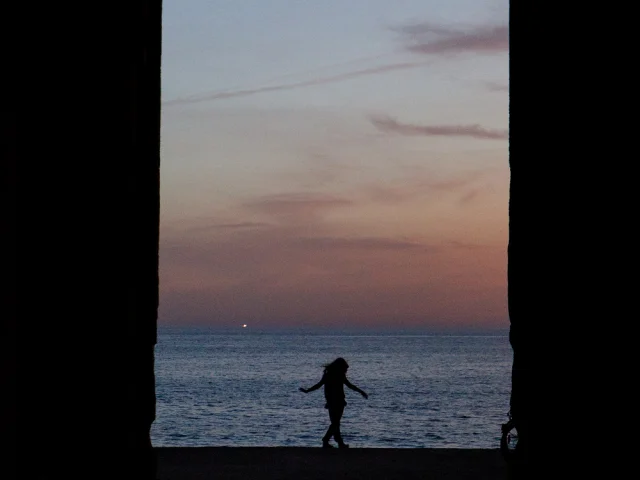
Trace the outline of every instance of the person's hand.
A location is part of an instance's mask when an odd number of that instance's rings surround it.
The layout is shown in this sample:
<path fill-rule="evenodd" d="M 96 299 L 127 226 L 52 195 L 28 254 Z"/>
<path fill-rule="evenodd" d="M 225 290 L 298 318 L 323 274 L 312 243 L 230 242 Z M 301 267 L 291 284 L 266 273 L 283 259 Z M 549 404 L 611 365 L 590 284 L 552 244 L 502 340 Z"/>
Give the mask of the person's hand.
<path fill-rule="evenodd" d="M 362 394 L 362 396 L 366 399 L 368 399 L 368 395 L 367 393 L 363 391 Z"/>
<path fill-rule="evenodd" d="M 299 390 L 300 391 L 304 393 L 308 393 L 308 390 L 304 388 L 300 387 Z"/>

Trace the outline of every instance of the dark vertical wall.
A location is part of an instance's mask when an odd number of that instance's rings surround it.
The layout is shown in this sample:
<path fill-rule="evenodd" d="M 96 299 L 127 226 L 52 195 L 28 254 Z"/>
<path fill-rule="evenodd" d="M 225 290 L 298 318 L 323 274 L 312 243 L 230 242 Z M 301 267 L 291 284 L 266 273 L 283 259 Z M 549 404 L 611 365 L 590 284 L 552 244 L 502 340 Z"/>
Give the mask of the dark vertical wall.
<path fill-rule="evenodd" d="M 0 196 L 2 246 L 1 367 L 2 437 L 9 440 L 10 449 L 3 449 L 0 464 L 0 478 L 155 478 L 149 431 L 155 416 L 154 355 L 158 301 L 158 238 L 159 212 L 161 0 L 116 1 L 86 5 L 11 3 L 3 7 L 3 19 L 8 26 L 3 32 L 3 77 L 10 82 L 3 90 Z"/>
<path fill-rule="evenodd" d="M 133 454 L 133 463 L 140 461 L 141 479 L 147 471 L 153 476 L 154 462 L 150 437 L 150 430 L 155 414 L 154 347 L 156 343 L 156 332 L 158 301 L 158 269 L 160 132 L 161 0 L 140 0 L 137 6 L 134 26 L 130 31 L 131 95 L 129 101 L 128 130 L 129 136 L 123 147 L 129 150 L 131 162 L 128 174 L 128 197 L 130 204 L 128 215 L 128 230 L 131 236 L 130 257 L 132 266 L 128 280 L 128 362 L 131 366 L 128 379 L 129 410 L 128 447 Z"/>
<path fill-rule="evenodd" d="M 0 157 L 0 230 L 2 265 L 0 269 L 0 279 L 3 286 L 0 290 L 2 301 L 0 308 L 0 337 L 1 341 L 0 352 L 0 383 L 1 387 L 0 402 L 0 422 L 2 436 L 6 439 L 16 439 L 16 375 L 17 371 L 16 360 L 16 309 L 17 305 L 16 290 L 17 285 L 16 278 L 17 269 L 16 244 L 16 165 L 17 158 L 15 125 L 10 108 L 2 113 Z M 9 441 L 2 456 L 4 460 L 0 462 L 0 477 L 13 478 L 15 474 L 15 442 Z"/>
<path fill-rule="evenodd" d="M 508 293 L 512 345 L 514 350 L 512 411 L 522 431 L 531 478 L 620 478 L 636 467 L 635 457 L 627 448 L 635 449 L 635 442 L 626 434 L 633 429 L 637 404 L 636 339 L 632 325 L 637 319 L 635 252 L 636 234 L 635 175 L 621 168 L 636 137 L 626 133 L 636 127 L 618 112 L 628 104 L 629 90 L 624 82 L 635 78 L 620 74 L 625 53 L 614 54 L 615 66 L 593 66 L 592 49 L 577 46 L 586 38 L 602 39 L 602 51 L 623 52 L 629 43 L 622 40 L 620 23 L 603 20 L 607 14 L 614 18 L 615 9 L 587 9 L 579 12 L 567 3 L 565 12 L 559 3 L 552 8 L 537 3 L 512 1 L 510 7 L 510 117 L 518 120 L 510 123 L 510 166 L 511 172 Z"/>
<path fill-rule="evenodd" d="M 518 452 L 514 468 L 515 478 L 556 478 L 564 468 L 570 477 L 575 476 L 576 462 L 567 462 L 566 449 L 570 443 L 576 444 L 577 438 L 568 441 L 565 435 L 580 415 L 576 415 L 575 406 L 585 402 L 572 389 L 577 374 L 583 372 L 580 355 L 573 355 L 579 330 L 568 328 L 573 318 L 579 318 L 585 307 L 582 287 L 591 274 L 582 268 L 581 233 L 574 220 L 580 213 L 583 196 L 573 195 L 574 185 L 563 169 L 575 159 L 575 141 L 564 131 L 573 114 L 562 100 L 555 100 L 552 92 L 563 97 L 567 91 L 551 81 L 547 65 L 563 65 L 566 52 L 557 47 L 562 44 L 549 30 L 538 45 L 531 42 L 531 32 L 550 18 L 557 18 L 547 9 L 510 1 L 510 61 L 509 151 L 510 173 L 508 270 L 508 306 L 510 322 L 510 341 L 513 351 L 511 411 L 519 436 Z M 545 123 L 544 134 L 539 127 L 540 121 Z M 558 55 L 558 62 L 552 62 L 553 54 Z M 554 79 L 563 76 L 554 72 Z"/>

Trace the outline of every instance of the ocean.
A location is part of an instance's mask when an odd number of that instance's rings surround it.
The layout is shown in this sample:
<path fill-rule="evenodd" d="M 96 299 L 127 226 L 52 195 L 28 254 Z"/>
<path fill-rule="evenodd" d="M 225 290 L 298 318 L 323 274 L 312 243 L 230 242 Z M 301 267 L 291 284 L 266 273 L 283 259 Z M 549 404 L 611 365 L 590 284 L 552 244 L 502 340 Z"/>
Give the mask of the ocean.
<path fill-rule="evenodd" d="M 348 334 L 335 335 L 238 332 L 222 334 L 198 329 L 160 328 L 155 352 L 156 392 L 156 419 L 152 426 L 151 437 L 153 446 L 286 446 L 319 447 L 329 422 L 322 389 L 306 394 L 299 391 L 300 387 L 309 388 L 321 379 L 323 364 L 343 356 L 349 364 L 348 379 L 369 394 L 368 400 L 345 387 L 347 404 L 341 426 L 343 438 L 353 447 L 384 448 L 498 448 L 502 424 L 507 421 L 511 383 L 512 352 L 507 335 L 470 335 Z"/>

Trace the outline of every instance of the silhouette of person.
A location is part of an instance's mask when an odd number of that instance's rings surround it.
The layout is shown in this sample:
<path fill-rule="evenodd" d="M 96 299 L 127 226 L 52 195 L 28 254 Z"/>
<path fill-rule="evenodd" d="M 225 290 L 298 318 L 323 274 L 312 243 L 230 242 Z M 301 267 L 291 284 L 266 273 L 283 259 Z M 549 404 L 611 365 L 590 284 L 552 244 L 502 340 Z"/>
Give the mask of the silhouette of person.
<path fill-rule="evenodd" d="M 340 430 L 340 423 L 346 404 L 345 395 L 343 385 L 359 393 L 366 399 L 368 399 L 368 394 L 348 381 L 346 374 L 349 366 L 344 358 L 338 358 L 331 363 L 324 365 L 324 372 L 321 380 L 315 385 L 308 389 L 300 388 L 301 392 L 308 393 L 318 389 L 324 385 L 324 392 L 326 401 L 325 408 L 329 410 L 330 425 L 322 440 L 324 449 L 333 447 L 329 442 L 333 435 L 340 448 L 347 448 L 350 446 L 343 441 Z"/>

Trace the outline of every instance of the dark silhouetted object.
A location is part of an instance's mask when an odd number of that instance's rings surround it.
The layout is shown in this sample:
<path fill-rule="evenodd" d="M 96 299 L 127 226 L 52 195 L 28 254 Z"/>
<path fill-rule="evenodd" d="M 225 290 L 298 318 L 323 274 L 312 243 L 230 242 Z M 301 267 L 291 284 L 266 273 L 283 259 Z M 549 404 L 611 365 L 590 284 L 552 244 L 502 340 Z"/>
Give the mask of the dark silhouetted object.
<path fill-rule="evenodd" d="M 366 399 L 368 398 L 367 393 L 351 383 L 345 376 L 349 366 L 344 358 L 338 358 L 324 367 L 324 373 L 322 379 L 316 384 L 308 389 L 300 388 L 300 391 L 307 393 L 318 389 L 323 385 L 326 401 L 325 408 L 329 410 L 330 425 L 323 439 L 323 448 L 332 448 L 330 441 L 331 437 L 334 437 L 340 448 L 347 448 L 350 446 L 343 441 L 340 430 L 340 423 L 346 404 L 344 389 L 344 385 L 359 393 Z"/>
<path fill-rule="evenodd" d="M 3 57 L 7 94 L 0 119 L 2 131 L 0 142 L 0 236 L 3 240 L 0 305 L 0 405 L 0 431 L 9 444 L 0 455 L 0 479 L 110 478 L 156 480 L 156 463 L 150 433 L 155 414 L 154 350 L 157 324 L 160 190 L 161 0 L 137 0 L 105 4 L 94 4 L 58 6 L 42 3 L 10 2 L 3 4 L 3 17 L 13 25 L 3 43 L 8 46 Z M 18 41 L 15 32 L 25 33 Z"/>

